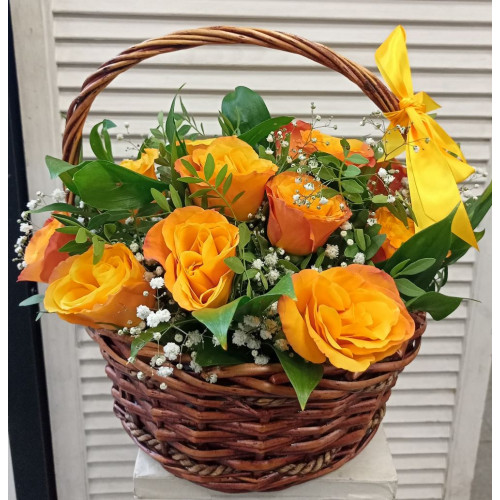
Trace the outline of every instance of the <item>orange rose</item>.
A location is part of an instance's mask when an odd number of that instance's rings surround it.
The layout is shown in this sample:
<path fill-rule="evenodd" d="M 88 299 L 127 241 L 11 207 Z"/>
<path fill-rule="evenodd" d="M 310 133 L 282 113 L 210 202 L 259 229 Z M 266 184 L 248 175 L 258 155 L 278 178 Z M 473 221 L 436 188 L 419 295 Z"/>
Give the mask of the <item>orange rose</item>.
<path fill-rule="evenodd" d="M 143 248 L 145 257 L 159 262 L 165 269 L 165 284 L 176 302 L 183 308 L 190 311 L 208 307 L 215 308 L 227 303 L 234 274 L 224 262 L 225 258 L 235 256 L 239 238 L 238 228 L 228 222 L 226 218 L 214 210 L 207 210 L 194 206 L 189 206 L 174 210 L 168 217 L 154 225 L 147 233 Z"/>
<path fill-rule="evenodd" d="M 386 239 L 377 253 L 372 260 L 373 262 L 377 262 L 385 260 L 391 257 L 402 244 L 412 237 L 415 233 L 414 221 L 408 218 L 408 229 L 403 222 L 396 217 L 385 207 L 376 209 L 375 216 L 377 223 L 381 225 L 380 234 L 386 234 Z"/>
<path fill-rule="evenodd" d="M 305 255 L 313 252 L 325 243 L 330 235 L 341 225 L 349 219 L 352 214 L 343 197 L 338 195 L 325 201 L 324 205 L 320 203 L 322 189 L 327 188 L 309 176 L 302 175 L 300 184 L 296 183 L 297 173 L 288 171 L 278 175 L 269 182 L 266 188 L 269 204 L 269 220 L 267 230 L 268 237 L 272 245 L 279 247 L 292 254 Z M 297 189 L 302 196 L 316 195 L 316 199 L 311 201 L 310 205 L 294 202 Z M 306 183 L 314 186 L 314 190 L 310 191 L 305 188 Z"/>
<path fill-rule="evenodd" d="M 203 139 L 193 140 L 185 139 L 184 142 L 187 151 L 189 155 L 191 155 L 195 149 L 201 148 L 205 148 L 207 147 L 213 142 L 214 138 L 206 138 L 208 139 Z"/>
<path fill-rule="evenodd" d="M 102 258 L 97 264 L 93 265 L 93 248 L 80 255 L 71 256 L 57 266 L 51 275 L 44 301 L 45 309 L 49 312 L 56 312 L 63 319 L 69 322 L 97 328 L 106 327 L 106 323 L 121 326 L 135 326 L 141 321 L 136 315 L 136 310 L 139 305 L 154 306 L 155 302 L 154 293 L 144 297 L 143 292 L 152 290 L 144 279 L 145 269 L 136 259 L 131 251 L 122 242 L 112 245 L 106 245 Z"/>
<path fill-rule="evenodd" d="M 226 208 L 224 212 L 227 216 L 233 216 L 233 211 L 236 218 L 241 221 L 249 220 L 248 213 L 255 214 L 263 201 L 265 185 L 269 178 L 274 175 L 278 167 L 268 160 L 260 159 L 250 145 L 235 137 L 221 137 L 212 140 L 211 144 L 207 147 L 195 148 L 192 154 L 176 161 L 175 168 L 183 177 L 193 177 L 184 166 L 181 160 L 189 162 L 196 170 L 200 178 L 205 179 L 204 168 L 208 154 L 212 155 L 215 163 L 215 168 L 210 180 L 213 186 L 216 176 L 226 164 L 228 169 L 225 178 L 232 174 L 232 182 L 224 196 L 229 203 L 240 193 L 245 193 L 231 205 L 232 211 Z M 191 193 L 209 187 L 206 183 L 192 184 L 188 185 Z M 208 206 L 212 207 L 224 204 L 219 197 L 208 198 Z M 222 181 L 217 191 L 223 193 L 224 181 Z M 201 198 L 197 197 L 193 201 L 200 206 Z M 214 192 L 207 192 L 208 196 L 213 196 Z"/>
<path fill-rule="evenodd" d="M 142 154 L 140 159 L 134 160 L 127 159 L 121 162 L 120 165 L 135 172 L 154 179 L 157 179 L 154 162 L 159 156 L 159 150 L 154 148 L 146 148 Z"/>
<path fill-rule="evenodd" d="M 290 150 L 292 157 L 296 157 L 300 149 L 307 154 L 311 154 L 317 151 L 328 153 L 344 162 L 348 165 L 353 164 L 347 159 L 346 161 L 340 139 L 323 133 L 316 129 L 311 130 L 311 125 L 305 122 L 298 120 L 295 125 L 291 124 L 284 128 L 290 133 Z M 374 166 L 376 162 L 372 148 L 368 144 L 356 139 L 346 139 L 350 146 L 350 152 L 348 156 L 355 154 L 359 154 L 369 161 L 362 166 Z"/>
<path fill-rule="evenodd" d="M 292 122 L 285 126 L 280 128 L 283 133 L 282 139 L 285 139 L 287 134 L 290 134 L 289 139 L 289 152 L 291 157 L 294 158 L 299 155 L 298 150 L 303 148 L 305 142 L 309 142 L 309 138 L 308 136 L 304 139 L 302 136 L 302 132 L 311 132 L 311 125 L 308 123 L 301 120 L 297 120 L 295 124 Z M 275 133 L 277 151 L 281 153 L 281 144 L 280 137 Z"/>
<path fill-rule="evenodd" d="M 394 354 L 402 344 L 413 336 L 415 327 L 414 322 L 404 306 L 393 279 L 386 273 L 374 267 L 354 264 L 345 268 L 335 267 L 320 273 L 313 270 L 304 270 L 292 276 L 297 302 L 286 296 L 282 296 L 278 302 L 278 310 L 286 338 L 295 351 L 307 360 L 316 363 L 323 363 L 327 358 L 335 367 L 354 372 L 365 371 L 371 364 Z"/>
<path fill-rule="evenodd" d="M 23 269 L 18 278 L 18 281 L 25 281 L 48 282 L 52 271 L 59 263 L 69 257 L 69 253 L 59 252 L 60 248 L 70 241 L 74 240 L 75 235 L 60 233 L 55 230 L 62 227 L 64 225 L 54 218 L 49 218 L 44 224 L 42 228 L 35 232 L 26 248 L 24 259 L 28 266 Z"/>

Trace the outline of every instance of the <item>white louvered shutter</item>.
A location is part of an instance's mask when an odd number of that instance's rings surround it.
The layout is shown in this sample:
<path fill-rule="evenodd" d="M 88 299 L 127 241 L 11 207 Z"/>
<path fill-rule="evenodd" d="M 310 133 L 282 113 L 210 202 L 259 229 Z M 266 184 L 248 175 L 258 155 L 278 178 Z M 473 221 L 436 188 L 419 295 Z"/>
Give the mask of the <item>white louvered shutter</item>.
<path fill-rule="evenodd" d="M 397 24 L 405 25 L 415 90 L 424 90 L 444 108 L 438 111 L 440 125 L 460 144 L 467 159 L 474 166 L 490 168 L 491 145 L 491 4 L 487 1 L 457 1 L 386 0 L 375 2 L 264 0 L 239 1 L 225 0 L 170 2 L 161 0 L 106 2 L 99 0 L 52 0 L 59 110 L 64 113 L 85 78 L 101 64 L 134 43 L 180 29 L 221 24 L 263 27 L 297 34 L 325 44 L 375 72 L 374 51 Z M 261 93 L 273 115 L 289 114 L 306 120 L 310 115 L 310 101 L 316 102 L 316 112 L 326 118 L 333 115 L 340 136 L 358 136 L 370 132 L 359 127 L 360 119 L 376 108 L 349 80 L 301 57 L 258 47 L 218 46 L 192 49 L 150 59 L 118 77 L 94 103 L 86 127 L 85 144 L 90 126 L 107 117 L 119 125 L 117 132 L 125 133 L 124 121 L 130 122 L 131 141 L 136 142 L 155 125 L 158 110 L 167 111 L 174 92 L 185 83 L 182 93 L 187 109 L 205 124 L 207 133 L 219 134 L 216 116 L 223 95 L 238 85 L 245 85 Z M 402 500 L 437 500 L 443 498 L 450 455 L 461 367 L 464 359 L 464 339 L 473 333 L 467 329 L 470 305 L 465 303 L 448 319 L 439 323 L 430 320 L 418 358 L 403 372 L 390 400 L 384 424 L 399 476 L 398 498 Z M 89 498 L 93 500 L 131 499 L 133 466 L 137 451 L 112 412 L 111 383 L 104 375 L 104 363 L 95 344 L 78 328 L 78 358 Z M 450 270 L 446 294 L 470 297 L 476 286 L 476 254 L 471 252 Z M 132 156 L 125 142 L 115 143 L 115 156 Z M 91 154 L 86 144 L 83 155 Z"/>

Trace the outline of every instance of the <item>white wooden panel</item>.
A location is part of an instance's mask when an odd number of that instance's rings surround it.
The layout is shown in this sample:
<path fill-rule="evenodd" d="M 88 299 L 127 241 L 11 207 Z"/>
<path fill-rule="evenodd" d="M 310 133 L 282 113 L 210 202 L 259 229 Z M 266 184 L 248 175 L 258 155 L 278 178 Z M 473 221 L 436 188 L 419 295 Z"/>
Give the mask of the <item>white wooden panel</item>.
<path fill-rule="evenodd" d="M 295 0 L 262 0 L 240 1 L 236 10 L 234 0 L 172 2 L 150 0 L 147 5 L 133 0 L 122 0 L 119 4 L 97 0 L 52 0 L 54 57 L 57 65 L 57 108 L 63 115 L 84 79 L 101 64 L 129 46 L 145 39 L 192 27 L 227 24 L 275 29 L 304 36 L 329 46 L 376 72 L 373 52 L 399 22 L 406 27 L 415 88 L 425 90 L 441 104 L 438 116 L 441 125 L 458 141 L 471 164 L 489 169 L 491 158 L 491 1 L 382 0 L 375 5 L 367 0 L 355 2 L 314 0 L 306 3 Z M 216 115 L 223 95 L 237 85 L 246 85 L 262 93 L 273 115 L 287 114 L 304 119 L 309 118 L 310 102 L 315 101 L 317 112 L 326 118 L 333 114 L 339 134 L 352 137 L 378 134 L 359 125 L 360 118 L 374 110 L 374 105 L 349 81 L 310 61 L 295 55 L 254 47 L 219 46 L 198 48 L 153 58 L 117 78 L 95 102 L 85 128 L 86 139 L 91 126 L 106 117 L 118 124 L 117 132 L 124 133 L 124 121 L 130 122 L 131 142 L 136 142 L 156 124 L 156 114 L 160 109 L 167 110 L 173 95 L 180 85 L 187 84 L 182 93 L 187 108 L 204 123 L 209 134 L 218 134 Z M 409 500 L 443 499 L 457 396 L 460 392 L 459 378 L 471 307 L 465 302 L 450 318 L 440 323 L 430 320 L 419 356 L 401 375 L 391 397 L 384 423 L 401 481 L 397 498 Z M 111 384 L 104 375 L 104 363 L 95 344 L 80 330 L 77 334 L 80 405 L 83 412 L 82 437 L 86 447 L 88 497 L 94 500 L 132 500 L 131 479 L 136 449 L 112 412 Z M 445 293 L 463 296 L 471 296 L 478 257 L 470 251 L 463 262 L 451 269 Z M 116 158 L 122 158 L 132 155 L 125 142 L 115 143 Z M 92 153 L 85 143 L 84 157 Z"/>

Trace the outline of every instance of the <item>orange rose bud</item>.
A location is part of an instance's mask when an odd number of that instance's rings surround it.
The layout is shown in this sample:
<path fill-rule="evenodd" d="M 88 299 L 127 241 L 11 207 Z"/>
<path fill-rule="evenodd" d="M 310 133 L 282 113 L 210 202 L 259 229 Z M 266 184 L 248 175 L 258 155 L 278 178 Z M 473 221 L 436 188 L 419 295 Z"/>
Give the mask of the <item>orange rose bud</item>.
<path fill-rule="evenodd" d="M 106 245 L 101 259 L 97 264 L 93 264 L 93 249 L 89 248 L 85 253 L 69 257 L 54 269 L 45 296 L 44 305 L 47 312 L 55 312 L 65 321 L 95 328 L 109 328 L 109 324 L 125 327 L 134 326 L 141 321 L 136 314 L 138 305 L 145 305 L 152 308 L 155 304 L 155 298 L 149 285 L 144 278 L 145 269 L 136 259 L 132 252 L 122 242 L 112 245 Z M 142 295 L 146 291 L 151 292 L 146 296 Z"/>
<path fill-rule="evenodd" d="M 402 344 L 413 336 L 415 328 L 414 322 L 400 297 L 392 276 L 374 267 L 354 264 L 344 268 L 335 267 L 322 272 L 311 270 L 304 270 L 292 276 L 297 301 L 283 295 L 278 302 L 278 310 L 286 338 L 294 350 L 305 359 L 315 363 L 323 363 L 328 359 L 335 367 L 354 372 L 364 371 L 372 364 L 394 354 Z"/>
<path fill-rule="evenodd" d="M 322 199 L 321 190 L 327 188 L 310 176 L 302 175 L 289 171 L 280 174 L 273 178 L 267 185 L 266 190 L 269 202 L 269 219 L 267 229 L 268 237 L 272 245 L 283 249 L 289 253 L 297 255 L 305 255 L 315 251 L 326 242 L 329 236 L 339 227 L 350 218 L 352 214 L 343 197 L 339 195 L 329 199 Z M 300 196 L 310 196 L 314 194 L 317 198 L 308 205 L 299 201 L 293 202 L 298 190 Z M 295 181 L 298 177 L 302 180 L 299 184 Z M 313 190 L 309 190 L 304 186 L 313 187 Z"/>
<path fill-rule="evenodd" d="M 18 277 L 17 281 L 24 281 L 47 282 L 54 268 L 61 262 L 69 257 L 68 253 L 58 251 L 63 245 L 75 239 L 75 235 L 60 233 L 55 230 L 62 227 L 64 225 L 54 218 L 49 218 L 41 229 L 35 232 L 26 248 L 24 259 L 27 264 Z"/>
<path fill-rule="evenodd" d="M 156 180 L 157 178 L 155 171 L 155 167 L 154 162 L 159 156 L 159 150 L 155 148 L 146 148 L 142 154 L 140 159 L 134 160 L 127 159 L 122 161 L 120 165 L 135 172 L 151 178 Z"/>
<path fill-rule="evenodd" d="M 225 215 L 232 217 L 233 213 L 237 220 L 244 221 L 249 220 L 249 214 L 255 214 L 263 201 L 266 182 L 279 168 L 269 160 L 261 159 L 247 143 L 235 137 L 221 137 L 212 140 L 208 147 L 198 147 L 193 150 L 192 154 L 176 161 L 175 168 L 182 177 L 193 177 L 183 164 L 182 160 L 186 161 L 192 165 L 197 172 L 200 178 L 205 179 L 204 168 L 208 154 L 212 155 L 215 163 L 215 168 L 211 178 L 207 179 L 213 186 L 218 173 L 227 164 L 226 180 L 231 174 L 232 178 L 231 184 L 224 196 L 231 205 L 231 210 L 227 208 L 224 211 Z M 206 194 L 215 198 L 207 198 L 209 207 L 224 205 L 222 201 L 213 191 Z M 189 188 L 191 193 L 210 187 L 205 183 L 189 183 Z M 224 179 L 216 191 L 223 193 Z M 201 198 L 197 197 L 193 200 L 197 205 L 201 205 Z M 232 200 L 242 192 L 245 193 L 232 204 Z"/>
<path fill-rule="evenodd" d="M 208 307 L 215 308 L 227 303 L 231 289 L 234 272 L 225 264 L 224 259 L 235 256 L 239 238 L 238 228 L 228 222 L 226 218 L 214 210 L 207 210 L 194 206 L 187 206 L 173 211 L 168 217 L 154 225 L 147 233 L 143 248 L 144 256 L 148 259 L 155 259 L 165 268 L 165 285 L 172 294 L 173 298 L 182 308 L 191 311 Z"/>
<path fill-rule="evenodd" d="M 386 234 L 386 239 L 377 253 L 372 260 L 373 262 L 377 262 L 385 260 L 389 258 L 399 249 L 402 244 L 412 237 L 415 233 L 414 221 L 408 218 L 408 229 L 403 222 L 396 217 L 385 207 L 381 207 L 376 210 L 375 217 L 381 226 L 379 233 L 382 234 Z"/>

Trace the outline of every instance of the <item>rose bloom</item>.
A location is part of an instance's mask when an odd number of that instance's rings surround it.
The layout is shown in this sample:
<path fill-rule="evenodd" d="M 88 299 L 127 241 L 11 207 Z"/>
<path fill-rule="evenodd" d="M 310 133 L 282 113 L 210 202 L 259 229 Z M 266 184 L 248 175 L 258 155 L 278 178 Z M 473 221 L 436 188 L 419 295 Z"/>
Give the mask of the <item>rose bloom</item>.
<path fill-rule="evenodd" d="M 305 359 L 314 363 L 323 363 L 328 359 L 335 367 L 354 372 L 364 371 L 372 364 L 394 354 L 402 344 L 413 336 L 415 328 L 414 322 L 400 297 L 393 279 L 386 273 L 372 266 L 353 264 L 345 268 L 335 267 L 322 272 L 311 270 L 304 270 L 292 276 L 297 301 L 283 295 L 278 302 L 278 310 L 286 338 L 295 351 Z"/>
<path fill-rule="evenodd" d="M 156 180 L 157 178 L 155 171 L 155 166 L 154 162 L 159 156 L 159 150 L 155 148 L 146 148 L 142 154 L 140 159 L 134 160 L 127 159 L 122 161 L 120 165 L 135 172 L 151 178 Z"/>
<path fill-rule="evenodd" d="M 267 230 L 268 237 L 272 245 L 282 248 L 287 252 L 297 255 L 305 255 L 313 252 L 325 243 L 330 235 L 339 227 L 350 218 L 352 214 L 344 198 L 340 194 L 327 200 L 324 204 L 320 205 L 320 190 L 326 187 L 309 176 L 303 175 L 288 171 L 280 174 L 273 178 L 267 185 L 266 190 L 269 203 L 269 220 Z M 312 201 L 309 207 L 303 204 L 294 203 L 293 197 L 298 189 L 300 195 L 316 194 L 316 200 Z M 310 182 L 314 187 L 314 191 L 307 190 L 304 186 Z M 301 177 L 301 184 L 295 182 L 297 177 Z"/>
<path fill-rule="evenodd" d="M 403 222 L 396 217 L 385 207 L 376 209 L 375 216 L 377 223 L 381 225 L 380 234 L 386 234 L 386 239 L 377 253 L 372 260 L 373 262 L 377 262 L 385 260 L 389 258 L 399 249 L 402 244 L 412 237 L 415 233 L 415 226 L 413 221 L 408 217 L 408 229 Z"/>
<path fill-rule="evenodd" d="M 214 138 L 208 138 L 206 139 L 202 139 L 194 140 L 184 139 L 184 143 L 188 154 L 191 155 L 195 149 L 202 148 L 202 149 L 207 147 L 213 142 Z"/>
<path fill-rule="evenodd" d="M 232 211 L 226 208 L 224 212 L 227 216 L 234 216 L 241 221 L 249 220 L 248 215 L 256 213 L 263 200 L 266 181 L 277 172 L 278 167 L 269 160 L 260 159 L 251 146 L 236 137 L 221 137 L 212 140 L 209 146 L 198 147 L 193 149 L 192 154 L 176 161 L 175 168 L 183 177 L 193 177 L 182 163 L 182 160 L 189 162 L 195 169 L 200 177 L 204 179 L 204 168 L 208 154 L 213 156 L 215 164 L 214 173 L 209 181 L 214 184 L 216 176 L 226 164 L 228 168 L 225 179 L 232 173 L 232 180 L 231 185 L 224 196 L 230 204 L 235 196 L 244 191 L 244 193 L 236 202 L 231 205 Z M 191 193 L 208 187 L 207 183 L 189 183 L 189 188 Z M 209 207 L 223 205 L 222 201 L 218 196 L 207 200 Z M 197 197 L 193 200 L 196 204 L 201 205 L 201 198 Z M 224 184 L 224 180 L 218 189 L 221 194 Z M 214 193 L 207 192 L 207 196 L 215 196 Z"/>
<path fill-rule="evenodd" d="M 69 257 L 58 265 L 51 275 L 44 301 L 45 309 L 49 312 L 55 312 L 65 321 L 95 328 L 106 328 L 109 324 L 126 327 L 137 325 L 141 321 L 136 315 L 136 310 L 139 305 L 145 305 L 152 308 L 155 304 L 155 298 L 149 285 L 144 279 L 145 268 L 137 261 L 133 253 L 122 242 L 111 245 L 106 245 L 101 259 L 97 264 L 93 265 L 93 249 L 89 248 L 85 253 Z M 142 294 L 146 291 L 150 292 L 147 297 Z"/>
<path fill-rule="evenodd" d="M 239 238 L 238 228 L 228 222 L 226 218 L 214 210 L 207 210 L 194 206 L 189 206 L 174 210 L 168 217 L 154 225 L 147 233 L 143 248 L 144 256 L 148 259 L 155 259 L 165 268 L 165 285 L 172 294 L 174 300 L 183 308 L 190 311 L 208 307 L 215 308 L 227 303 L 234 274 L 224 262 L 225 258 L 235 256 Z"/>
<path fill-rule="evenodd" d="M 290 133 L 290 156 L 295 157 L 299 155 L 299 149 L 306 154 L 311 154 L 317 151 L 327 153 L 344 162 L 348 165 L 353 164 L 347 159 L 346 161 L 341 143 L 341 138 L 334 137 L 323 133 L 317 129 L 311 130 L 311 125 L 303 121 L 297 120 L 296 125 L 290 124 L 283 128 Z M 368 162 L 361 166 L 374 166 L 376 162 L 372 148 L 367 144 L 362 141 L 355 139 L 346 139 L 350 146 L 350 152 L 348 156 L 354 154 L 358 154 L 367 159 Z"/>
<path fill-rule="evenodd" d="M 64 225 L 54 218 L 48 218 L 43 227 L 34 233 L 26 248 L 24 257 L 25 261 L 28 265 L 23 269 L 18 278 L 18 281 L 25 281 L 48 282 L 53 269 L 62 261 L 69 257 L 68 253 L 58 251 L 63 245 L 75 239 L 75 235 L 60 233 L 55 230 L 62 227 Z"/>

